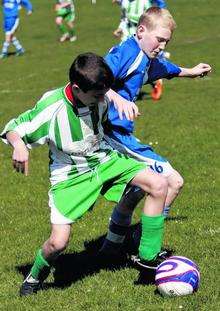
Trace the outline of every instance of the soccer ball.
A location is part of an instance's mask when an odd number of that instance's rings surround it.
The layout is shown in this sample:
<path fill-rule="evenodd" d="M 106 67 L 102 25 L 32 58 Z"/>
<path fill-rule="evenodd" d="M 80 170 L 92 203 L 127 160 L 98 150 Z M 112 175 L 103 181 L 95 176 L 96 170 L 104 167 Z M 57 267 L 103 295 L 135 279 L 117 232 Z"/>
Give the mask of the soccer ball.
<path fill-rule="evenodd" d="M 164 296 L 182 296 L 191 294 L 197 290 L 199 286 L 200 279 L 200 275 L 199 270 L 196 264 L 191 260 L 185 257 L 181 256 L 171 256 L 166 260 L 159 265 L 156 271 L 156 275 L 155 280 L 158 291 Z"/>

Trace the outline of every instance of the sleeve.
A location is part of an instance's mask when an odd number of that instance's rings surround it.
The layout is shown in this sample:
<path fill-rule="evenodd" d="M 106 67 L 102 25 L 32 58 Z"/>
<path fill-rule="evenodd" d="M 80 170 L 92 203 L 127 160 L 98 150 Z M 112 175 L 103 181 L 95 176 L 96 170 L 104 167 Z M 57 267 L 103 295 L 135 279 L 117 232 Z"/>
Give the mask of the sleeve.
<path fill-rule="evenodd" d="M 151 65 L 148 72 L 148 78 L 147 83 L 149 83 L 156 80 L 164 78 L 168 79 L 172 79 L 174 77 L 178 76 L 181 71 L 181 70 L 179 66 L 166 60 L 167 59 L 164 59 L 156 58 L 152 60 Z"/>
<path fill-rule="evenodd" d="M 42 109 L 42 104 L 39 102 L 34 108 L 23 113 L 16 118 L 7 123 L 3 131 L 0 135 L 4 143 L 8 143 L 6 137 L 6 133 L 10 131 L 14 131 L 18 133 L 18 134 L 22 139 L 26 145 L 30 149 L 34 146 L 42 145 L 48 142 L 49 138 L 50 118 L 50 113 L 48 109 Z"/>
<path fill-rule="evenodd" d="M 157 6 L 157 7 L 162 8 L 167 8 L 166 1 L 162 0 L 154 0 L 151 2 Z"/>
<path fill-rule="evenodd" d="M 25 8 L 29 13 L 29 11 L 33 11 L 33 7 L 30 1 L 28 0 L 21 0 L 21 4 L 24 8 L 25 6 Z"/>
<path fill-rule="evenodd" d="M 111 69 L 115 78 L 117 79 L 121 79 L 125 78 L 130 65 L 132 62 L 131 56 L 128 49 L 126 49 L 126 47 L 123 43 L 122 45 L 118 45 L 112 48 L 109 52 L 104 58 L 105 58 L 105 60 Z"/>

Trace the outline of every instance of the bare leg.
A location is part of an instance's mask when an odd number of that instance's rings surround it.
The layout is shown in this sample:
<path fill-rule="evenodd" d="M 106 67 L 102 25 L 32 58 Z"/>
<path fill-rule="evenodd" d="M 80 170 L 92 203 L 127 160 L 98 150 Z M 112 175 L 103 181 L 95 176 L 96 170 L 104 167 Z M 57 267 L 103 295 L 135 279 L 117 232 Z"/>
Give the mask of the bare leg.
<path fill-rule="evenodd" d="M 182 188 L 184 183 L 183 179 L 179 173 L 175 170 L 174 169 L 172 173 L 168 178 L 167 176 L 168 184 L 168 191 L 165 203 L 165 206 L 170 206 L 174 201 L 178 195 Z"/>
<path fill-rule="evenodd" d="M 63 42 L 69 38 L 68 30 L 66 26 L 64 25 L 63 18 L 59 16 L 55 19 L 56 24 L 58 27 L 62 35 L 60 38 L 60 42 Z"/>
<path fill-rule="evenodd" d="M 52 261 L 65 249 L 68 244 L 70 233 L 71 225 L 56 225 L 52 224 L 51 234 L 49 238 L 43 245 L 41 249 L 37 253 L 34 263 L 29 274 L 22 284 L 20 291 L 20 296 L 24 296 L 31 295 L 37 292 L 41 287 L 43 282 L 49 274 Z"/>
<path fill-rule="evenodd" d="M 29 276 L 30 276 L 35 280 L 39 280 L 39 277 L 41 273 L 44 268 L 49 268 L 51 264 L 52 261 L 63 251 L 64 251 L 68 244 L 71 229 L 71 225 L 56 225 L 52 224 L 51 233 L 51 234 L 48 240 L 43 244 L 42 249 L 39 250 L 35 259 L 34 265 L 33 265 Z"/>
<path fill-rule="evenodd" d="M 43 244 L 42 251 L 44 258 L 48 260 L 48 261 L 52 260 L 62 252 L 67 246 L 68 245 L 71 228 L 71 226 L 69 225 L 56 225 L 52 224 L 52 228 L 50 238 Z"/>
<path fill-rule="evenodd" d="M 67 24 L 69 28 L 70 37 L 70 41 L 73 42 L 76 40 L 75 26 L 73 22 L 71 21 L 70 20 Z"/>
<path fill-rule="evenodd" d="M 8 49 L 10 45 L 11 41 L 11 35 L 7 34 L 5 36 L 5 41 L 4 41 L 1 53 L 1 58 L 7 57 L 8 53 Z"/>
<path fill-rule="evenodd" d="M 164 204 L 167 193 L 167 182 L 165 178 L 161 175 L 155 173 L 149 169 L 147 169 L 140 172 L 135 176 L 131 182 L 131 185 L 134 185 L 139 187 L 146 193 L 148 193 L 148 196 L 145 201 L 143 212 L 147 215 L 152 216 L 160 214 L 162 214 Z"/>

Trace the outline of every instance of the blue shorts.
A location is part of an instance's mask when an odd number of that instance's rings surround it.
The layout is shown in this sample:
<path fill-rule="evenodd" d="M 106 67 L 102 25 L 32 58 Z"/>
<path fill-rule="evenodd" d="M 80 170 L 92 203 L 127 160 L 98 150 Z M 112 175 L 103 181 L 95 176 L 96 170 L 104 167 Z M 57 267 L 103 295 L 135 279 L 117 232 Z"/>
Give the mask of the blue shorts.
<path fill-rule="evenodd" d="M 13 34 L 16 30 L 18 28 L 19 22 L 19 18 L 17 17 L 10 17 L 9 19 L 9 17 L 4 19 L 4 23 L 3 28 L 4 26 L 4 32 L 8 35 Z"/>
<path fill-rule="evenodd" d="M 151 169 L 156 172 L 162 174 L 167 177 L 171 175 L 174 170 L 166 158 L 164 158 L 154 152 L 151 146 L 142 144 L 137 138 L 131 134 L 122 134 L 114 131 L 111 134 L 105 135 L 105 139 L 113 148 L 117 150 L 121 153 L 126 154 L 142 162 L 146 162 Z"/>

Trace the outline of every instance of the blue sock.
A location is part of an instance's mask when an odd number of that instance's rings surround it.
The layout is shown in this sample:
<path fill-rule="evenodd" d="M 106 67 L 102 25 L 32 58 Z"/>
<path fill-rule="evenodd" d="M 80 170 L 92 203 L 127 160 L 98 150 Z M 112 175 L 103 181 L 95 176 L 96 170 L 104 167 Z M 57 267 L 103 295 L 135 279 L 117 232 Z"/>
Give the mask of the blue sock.
<path fill-rule="evenodd" d="M 124 240 L 129 226 L 130 226 L 132 214 L 124 214 L 120 212 L 116 206 L 111 216 L 108 232 L 102 247 L 101 251 L 108 253 L 117 253 L 120 249 Z"/>
<path fill-rule="evenodd" d="M 2 53 L 3 54 L 7 54 L 8 53 L 8 49 L 10 45 L 10 43 L 5 41 L 3 44 Z"/>
<path fill-rule="evenodd" d="M 163 210 L 163 213 L 162 214 L 165 218 L 168 217 L 170 209 L 170 206 L 165 206 Z"/>
<path fill-rule="evenodd" d="M 15 36 L 12 40 L 12 42 L 15 47 L 17 51 L 19 51 L 23 50 L 23 48 L 19 41 Z"/>

